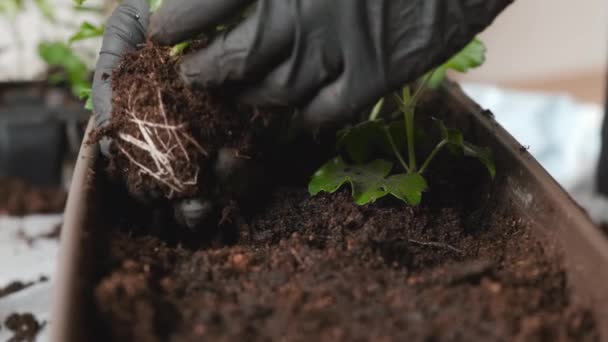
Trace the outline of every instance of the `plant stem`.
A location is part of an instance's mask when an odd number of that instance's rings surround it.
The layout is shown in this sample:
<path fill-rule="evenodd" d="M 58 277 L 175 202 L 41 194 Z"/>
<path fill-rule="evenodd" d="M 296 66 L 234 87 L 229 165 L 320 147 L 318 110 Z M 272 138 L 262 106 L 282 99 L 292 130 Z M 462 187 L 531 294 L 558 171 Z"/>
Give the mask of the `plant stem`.
<path fill-rule="evenodd" d="M 420 81 L 416 90 L 412 97 L 410 94 L 410 88 L 407 86 L 403 89 L 401 103 L 403 107 L 404 119 L 407 138 L 409 161 L 409 167 L 412 172 L 416 172 L 417 166 L 415 151 L 415 122 L 415 110 L 418 100 L 424 89 L 426 89 L 428 83 L 434 73 L 437 70 L 435 69 L 430 72 Z"/>
<path fill-rule="evenodd" d="M 369 121 L 373 121 L 377 119 L 381 111 L 384 104 L 384 98 L 381 98 L 376 104 L 372 110 L 372 111 L 369 117 Z"/>
<path fill-rule="evenodd" d="M 438 144 L 427 158 L 423 164 L 419 171 L 419 174 L 423 174 L 431 162 L 437 154 L 448 142 L 449 141 L 445 140 L 445 139 L 438 143 Z"/>
<path fill-rule="evenodd" d="M 407 140 L 408 151 L 409 161 L 409 167 L 412 172 L 415 172 L 417 168 L 417 164 L 415 152 L 415 146 L 414 123 L 414 111 L 413 107 L 411 108 L 407 108 L 404 113 L 404 117 L 405 125 Z"/>
<path fill-rule="evenodd" d="M 398 149 L 388 128 L 384 126 L 384 131 L 390 144 L 393 151 L 396 157 L 399 161 L 402 166 L 407 173 L 410 173 L 410 169 L 405 161 L 401 155 L 401 154 Z"/>

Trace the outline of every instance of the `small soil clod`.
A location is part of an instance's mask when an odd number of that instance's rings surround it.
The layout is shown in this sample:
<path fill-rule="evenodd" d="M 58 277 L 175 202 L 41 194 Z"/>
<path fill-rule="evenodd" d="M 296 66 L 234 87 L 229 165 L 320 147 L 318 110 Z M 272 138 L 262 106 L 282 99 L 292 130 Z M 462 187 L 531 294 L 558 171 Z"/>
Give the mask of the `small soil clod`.
<path fill-rule="evenodd" d="M 13 332 L 15 334 L 7 342 L 33 342 L 40 330 L 44 327 L 45 323 L 39 323 L 36 319 L 33 314 L 29 313 L 20 314 L 18 313 L 13 313 L 7 317 L 4 323 L 5 327 Z"/>

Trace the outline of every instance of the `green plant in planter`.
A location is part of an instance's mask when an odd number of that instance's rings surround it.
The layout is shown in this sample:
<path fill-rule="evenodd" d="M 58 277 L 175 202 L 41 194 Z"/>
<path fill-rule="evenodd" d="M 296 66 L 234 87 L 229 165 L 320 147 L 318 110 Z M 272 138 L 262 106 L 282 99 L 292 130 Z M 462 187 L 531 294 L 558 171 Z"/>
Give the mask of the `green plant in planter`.
<path fill-rule="evenodd" d="M 48 81 L 53 84 L 64 82 L 68 84 L 73 94 L 84 101 L 86 109 L 92 110 L 91 89 L 91 84 L 90 77 L 91 71 L 84 61 L 78 55 L 73 49 L 72 44 L 79 41 L 101 37 L 104 33 L 104 29 L 103 25 L 98 26 L 86 21 L 81 24 L 76 32 L 69 38 L 68 42 L 43 42 L 38 45 L 38 55 L 51 67 L 59 69 L 48 76 Z M 83 10 L 100 12 L 102 9 L 94 9 L 80 7 L 84 4 L 85 0 L 74 0 L 76 10 Z"/>
<path fill-rule="evenodd" d="M 90 75 L 92 71 L 86 65 L 82 59 L 77 55 L 72 47 L 72 43 L 83 40 L 97 38 L 103 36 L 105 27 L 102 25 L 98 26 L 86 21 L 81 24 L 76 33 L 71 36 L 67 43 L 63 42 L 44 42 L 40 44 L 38 49 L 39 55 L 49 66 L 59 68 L 61 71 L 51 75 L 48 80 L 52 83 L 67 82 L 70 87 L 73 94 L 85 102 L 85 109 L 92 110 L 91 88 Z M 176 45 L 171 52 L 172 55 L 179 55 L 189 46 L 189 42 L 185 42 Z M 98 9 L 84 8 L 86 0 L 73 0 L 77 9 L 98 11 Z M 152 12 L 158 9 L 162 3 L 162 0 L 149 0 L 150 8 Z M 8 0 L 17 3 L 21 3 L 21 0 Z M 35 0 L 37 2 L 44 2 L 44 0 Z"/>
<path fill-rule="evenodd" d="M 386 99 L 381 99 L 372 110 L 368 120 L 338 132 L 337 149 L 343 152 L 348 161 L 340 155 L 329 161 L 314 174 L 308 186 L 309 193 L 313 196 L 323 192 L 333 193 L 346 184 L 350 185 L 354 202 L 360 205 L 371 203 L 390 194 L 410 205 L 417 205 L 421 203 L 423 193 L 428 187 L 424 174 L 439 151 L 446 147 L 455 153 L 476 158 L 484 164 L 491 176 L 495 177 L 495 168 L 490 151 L 465 141 L 462 133 L 455 129 L 446 127 L 441 120 L 435 119 L 441 133 L 441 139 L 423 162 L 419 165 L 416 154 L 416 128 L 414 122 L 416 106 L 421 95 L 427 88 L 437 88 L 442 82 L 448 70 L 465 72 L 484 63 L 485 59 L 485 46 L 476 38 L 460 52 L 445 63 L 424 76 L 417 83 L 417 88 L 412 92 L 410 86 L 405 86 L 400 93 L 391 94 L 399 109 L 395 114 L 402 118 L 395 121 L 387 122 L 379 117 Z M 392 155 L 394 161 L 377 157 L 381 155 Z M 407 161 L 401 153 L 407 149 Z M 395 171 L 396 163 L 401 170 Z"/>

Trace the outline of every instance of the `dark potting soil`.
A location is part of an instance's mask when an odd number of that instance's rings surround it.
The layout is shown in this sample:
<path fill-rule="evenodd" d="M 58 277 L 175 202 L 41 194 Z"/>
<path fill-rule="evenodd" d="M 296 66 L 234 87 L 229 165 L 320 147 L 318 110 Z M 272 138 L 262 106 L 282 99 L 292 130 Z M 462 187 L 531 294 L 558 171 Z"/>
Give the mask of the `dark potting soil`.
<path fill-rule="evenodd" d="M 35 341 L 36 337 L 40 330 L 44 327 L 45 323 L 39 323 L 34 316 L 30 313 L 13 313 L 7 317 L 4 323 L 5 327 L 13 332 L 15 334 L 6 342 L 31 342 Z"/>
<path fill-rule="evenodd" d="M 64 209 L 67 194 L 62 188 L 48 187 L 37 187 L 29 185 L 20 180 L 14 179 L 0 179 L 0 215 L 5 215 L 22 216 L 30 214 L 61 213 Z"/>
<path fill-rule="evenodd" d="M 149 43 L 139 49 L 125 55 L 112 75 L 113 109 L 111 123 L 97 136 L 107 136 L 113 139 L 110 172 L 117 178 L 123 178 L 132 193 L 143 200 L 161 195 L 171 198 L 183 198 L 202 193 L 207 197 L 213 197 L 214 189 L 204 188 L 201 184 L 213 184 L 213 175 L 210 167 L 219 148 L 232 148 L 235 155 L 240 158 L 259 158 L 261 140 L 256 133 L 261 128 L 267 129 L 271 122 L 272 115 L 252 107 L 240 105 L 229 90 L 212 91 L 185 86 L 179 76 L 178 69 L 179 57 L 170 57 L 170 48 L 156 46 Z M 202 47 L 205 42 L 197 42 L 189 49 L 194 50 Z"/>
<path fill-rule="evenodd" d="M 413 208 L 388 198 L 364 207 L 354 205 L 347 191 L 310 198 L 303 181 L 283 184 L 271 191 L 266 204 L 239 222 L 238 238 L 234 244 L 208 243 L 188 237 L 168 238 L 165 233 L 175 231 L 175 227 L 166 227 L 158 233 L 144 222 L 126 222 L 111 229 L 107 255 L 103 258 L 104 272 L 94 292 L 104 331 L 115 341 L 498 341 L 599 341 L 593 315 L 572 296 L 560 256 L 553 245 L 536 239 L 526 223 L 514 215 L 507 203 L 502 203 L 482 167 L 470 159 L 455 159 L 442 152 L 439 161 L 429 172 L 430 188 L 420 207 Z"/>

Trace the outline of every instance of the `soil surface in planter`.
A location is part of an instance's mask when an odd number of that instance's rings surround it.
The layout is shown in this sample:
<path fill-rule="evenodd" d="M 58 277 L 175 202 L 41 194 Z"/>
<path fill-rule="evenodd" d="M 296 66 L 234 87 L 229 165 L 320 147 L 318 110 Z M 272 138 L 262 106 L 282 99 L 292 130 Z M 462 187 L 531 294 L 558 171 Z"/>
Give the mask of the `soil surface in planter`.
<path fill-rule="evenodd" d="M 125 221 L 111 229 L 105 256 L 99 258 L 104 270 L 95 289 L 97 308 L 105 332 L 117 341 L 405 341 L 503 341 L 507 340 L 536 341 L 599 341 L 593 315 L 572 296 L 560 257 L 553 245 L 537 240 L 526 223 L 514 216 L 509 204 L 501 201 L 485 170 L 474 160 L 451 157 L 449 153 L 441 153 L 439 161 L 428 172 L 430 187 L 420 207 L 412 208 L 391 199 L 383 199 L 375 204 L 361 207 L 354 204 L 347 191 L 310 198 L 303 180 L 283 182 L 269 194 L 265 204 L 234 224 L 239 228 L 234 244 L 205 243 L 195 237 L 179 236 L 174 227 L 152 228 L 152 224 Z"/>
<path fill-rule="evenodd" d="M 67 194 L 62 188 L 48 187 L 35 187 L 27 184 L 21 180 L 13 179 L 0 179 L 0 215 L 5 215 L 22 216 L 30 214 L 61 213 L 64 209 Z"/>

